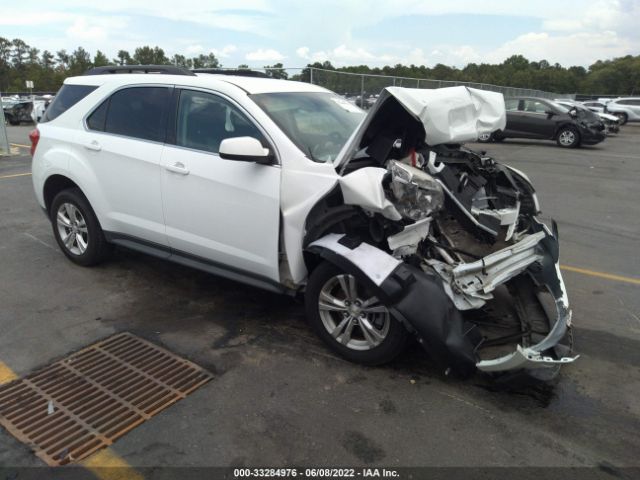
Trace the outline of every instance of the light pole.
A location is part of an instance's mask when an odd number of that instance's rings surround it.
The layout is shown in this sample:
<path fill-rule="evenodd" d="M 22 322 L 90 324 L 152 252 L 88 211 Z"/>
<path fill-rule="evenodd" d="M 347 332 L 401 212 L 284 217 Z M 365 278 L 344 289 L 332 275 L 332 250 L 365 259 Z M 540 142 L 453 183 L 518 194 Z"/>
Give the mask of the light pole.
<path fill-rule="evenodd" d="M 0 155 L 10 155 L 10 148 L 7 135 L 4 111 L 2 107 L 1 92 L 0 93 Z"/>

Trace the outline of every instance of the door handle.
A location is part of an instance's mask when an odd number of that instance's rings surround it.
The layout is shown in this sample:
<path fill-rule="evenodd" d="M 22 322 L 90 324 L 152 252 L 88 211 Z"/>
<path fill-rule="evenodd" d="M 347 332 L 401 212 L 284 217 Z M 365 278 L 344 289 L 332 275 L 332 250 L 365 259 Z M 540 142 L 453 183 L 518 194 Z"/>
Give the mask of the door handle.
<path fill-rule="evenodd" d="M 172 165 L 169 165 L 165 166 L 165 169 L 171 172 L 180 174 L 184 175 L 188 175 L 189 171 L 182 162 L 176 162 Z"/>
<path fill-rule="evenodd" d="M 93 141 L 86 143 L 85 143 L 84 147 L 89 150 L 94 151 L 99 151 L 101 150 L 101 146 L 97 140 L 93 140 Z"/>

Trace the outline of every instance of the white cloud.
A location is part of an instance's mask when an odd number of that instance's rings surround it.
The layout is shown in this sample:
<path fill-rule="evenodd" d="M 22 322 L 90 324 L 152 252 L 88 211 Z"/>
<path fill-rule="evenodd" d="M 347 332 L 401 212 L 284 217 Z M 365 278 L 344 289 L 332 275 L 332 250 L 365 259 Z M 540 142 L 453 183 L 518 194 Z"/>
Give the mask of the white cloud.
<path fill-rule="evenodd" d="M 227 58 L 239 48 L 235 45 L 231 44 L 227 45 L 226 45 L 221 49 L 215 49 L 215 48 L 210 50 L 213 54 L 220 58 Z"/>
<path fill-rule="evenodd" d="M 514 54 L 520 54 L 531 60 L 546 60 L 552 63 L 559 63 L 565 66 L 576 65 L 589 65 L 596 60 L 622 56 L 632 51 L 633 47 L 629 41 L 620 37 L 613 31 L 591 32 L 574 33 L 562 35 L 552 35 L 546 32 L 534 32 L 521 35 L 489 53 L 483 60 L 491 62 L 500 62 Z"/>
<path fill-rule="evenodd" d="M 297 56 L 304 59 L 309 59 L 310 57 L 309 58 L 310 49 L 307 47 L 299 47 L 296 51 Z"/>
<path fill-rule="evenodd" d="M 306 47 L 297 48 L 296 52 L 298 56 L 312 62 L 320 62 L 329 61 L 333 64 L 339 66 L 343 65 L 362 64 L 375 64 L 392 62 L 394 59 L 393 55 L 383 54 L 377 55 L 362 47 L 357 47 L 353 48 L 343 44 L 332 49 L 312 52 Z"/>
<path fill-rule="evenodd" d="M 250 52 L 245 55 L 245 59 L 251 61 L 261 61 L 265 62 L 270 61 L 279 61 L 284 60 L 285 56 L 276 50 L 272 49 L 262 49 L 262 48 L 255 51 Z"/>
<path fill-rule="evenodd" d="M 185 49 L 184 51 L 186 55 L 190 55 L 199 54 L 203 52 L 204 51 L 204 47 L 203 46 L 199 44 L 194 44 L 196 45 L 188 45 Z"/>

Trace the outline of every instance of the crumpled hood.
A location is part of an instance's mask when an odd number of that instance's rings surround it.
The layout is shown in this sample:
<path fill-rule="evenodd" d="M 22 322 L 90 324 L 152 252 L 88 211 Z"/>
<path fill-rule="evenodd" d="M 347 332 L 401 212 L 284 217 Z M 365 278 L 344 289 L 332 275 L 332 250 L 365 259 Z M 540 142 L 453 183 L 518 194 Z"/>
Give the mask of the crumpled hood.
<path fill-rule="evenodd" d="M 393 121 L 393 119 L 379 118 L 390 113 L 389 102 L 398 103 L 424 130 L 424 142 L 429 145 L 460 143 L 476 141 L 479 135 L 505 129 L 506 121 L 506 114 L 503 94 L 499 93 L 475 89 L 462 86 L 436 89 L 420 89 L 397 87 L 387 87 L 381 93 L 379 99 L 349 140 L 336 160 L 337 166 L 348 162 L 358 150 L 366 146 L 367 139 L 371 134 L 368 129 L 385 121 Z"/>

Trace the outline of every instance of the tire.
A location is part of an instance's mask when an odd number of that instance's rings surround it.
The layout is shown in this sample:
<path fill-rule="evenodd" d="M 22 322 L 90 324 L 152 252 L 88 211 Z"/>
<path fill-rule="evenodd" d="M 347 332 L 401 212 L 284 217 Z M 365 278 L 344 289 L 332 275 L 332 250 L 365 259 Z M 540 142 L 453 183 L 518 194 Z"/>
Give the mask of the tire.
<path fill-rule="evenodd" d="M 493 134 L 491 133 L 483 133 L 485 134 L 481 134 L 478 138 L 478 142 L 481 143 L 489 143 L 493 141 Z"/>
<path fill-rule="evenodd" d="M 70 260 L 79 265 L 86 266 L 93 266 L 104 260 L 111 251 L 111 245 L 107 243 L 97 218 L 87 199 L 78 188 L 74 188 L 61 191 L 54 197 L 50 209 L 50 217 L 54 236 L 61 250 Z"/>
<path fill-rule="evenodd" d="M 323 262 L 312 272 L 307 285 L 305 296 L 305 303 L 307 319 L 316 333 L 331 350 L 348 360 L 355 363 L 372 366 L 389 362 L 405 349 L 409 334 L 404 326 L 392 317 L 386 308 L 356 279 L 331 263 Z M 346 290 L 355 290 L 356 295 L 348 295 Z M 366 311 L 367 301 L 371 312 Z M 329 331 L 335 331 L 334 336 Z"/>
<path fill-rule="evenodd" d="M 504 137 L 500 131 L 497 131 L 493 133 L 492 138 L 494 142 L 499 143 L 504 141 L 506 137 Z"/>
<path fill-rule="evenodd" d="M 567 148 L 577 148 L 580 144 L 580 135 L 578 131 L 573 127 L 569 126 L 561 127 L 557 134 L 556 139 L 557 143 L 560 147 Z"/>
<path fill-rule="evenodd" d="M 626 124 L 628 120 L 628 116 L 626 113 L 622 112 L 614 113 L 614 115 L 618 117 L 620 122 L 620 125 L 624 125 Z"/>

